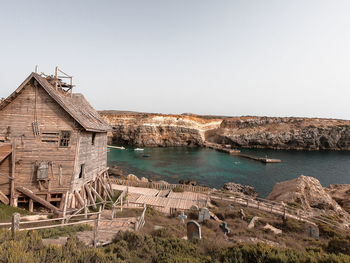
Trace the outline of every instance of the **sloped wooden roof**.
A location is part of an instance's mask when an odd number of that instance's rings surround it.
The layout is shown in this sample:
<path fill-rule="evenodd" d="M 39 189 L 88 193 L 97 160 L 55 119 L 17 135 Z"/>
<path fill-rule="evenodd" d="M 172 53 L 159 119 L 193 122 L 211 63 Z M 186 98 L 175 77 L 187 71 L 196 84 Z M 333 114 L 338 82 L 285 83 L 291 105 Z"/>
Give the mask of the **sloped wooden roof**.
<path fill-rule="evenodd" d="M 0 110 L 7 106 L 9 104 L 18 96 L 21 91 L 27 84 L 30 81 L 34 78 L 38 83 L 48 94 L 54 100 L 74 119 L 87 131 L 98 132 L 105 132 L 111 130 L 111 127 L 106 123 L 103 120 L 96 110 L 88 103 L 82 94 L 77 93 L 73 93 L 72 96 L 69 94 L 65 94 L 57 90 L 43 77 L 35 73 L 31 73 L 21 85 L 7 98 L 0 103 Z"/>

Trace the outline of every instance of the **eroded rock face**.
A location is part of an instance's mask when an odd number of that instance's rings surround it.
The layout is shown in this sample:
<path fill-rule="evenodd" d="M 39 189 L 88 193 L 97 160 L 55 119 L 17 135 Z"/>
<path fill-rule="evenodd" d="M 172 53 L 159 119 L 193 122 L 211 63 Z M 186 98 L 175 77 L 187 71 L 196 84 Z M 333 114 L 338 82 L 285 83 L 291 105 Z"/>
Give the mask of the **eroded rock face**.
<path fill-rule="evenodd" d="M 230 183 L 225 183 L 223 188 L 226 190 L 231 191 L 229 192 L 235 193 L 242 194 L 254 197 L 257 197 L 258 195 L 258 194 L 254 188 L 254 187 L 246 185 L 236 184 L 238 183 L 228 182 Z"/>
<path fill-rule="evenodd" d="M 266 199 L 276 201 L 281 201 L 287 204 L 297 204 L 306 210 L 312 211 L 314 209 L 326 210 L 330 210 L 334 211 L 339 214 L 347 214 L 338 204 L 325 190 L 317 179 L 315 178 L 302 175 L 295 179 L 278 183 L 275 185 L 272 191 Z"/>
<path fill-rule="evenodd" d="M 230 144 L 236 147 L 261 148 L 284 149 L 292 149 L 323 150 L 327 149 L 338 150 L 350 150 L 350 121 L 341 120 L 323 119 L 299 118 L 281 118 L 259 117 L 244 117 L 240 118 L 232 118 L 223 120 L 221 125 L 216 134 L 216 143 Z"/>
<path fill-rule="evenodd" d="M 109 134 L 110 142 L 117 144 L 135 145 L 144 147 L 147 146 L 185 146 L 202 145 L 205 140 L 207 133 L 218 128 L 223 120 L 207 120 L 191 116 L 175 115 L 145 114 L 140 114 L 136 113 L 132 114 L 104 114 L 100 112 L 101 116 L 114 128 L 113 133 Z"/>
<path fill-rule="evenodd" d="M 148 114 L 124 112 L 117 112 L 99 112 L 104 120 L 114 128 L 114 132 L 109 134 L 110 143 L 143 146 L 179 146 L 202 145 L 205 140 L 234 147 L 253 148 L 287 149 L 312 150 L 350 150 L 350 121 L 343 120 L 308 118 L 286 118 L 264 117 L 243 117 L 225 118 L 202 116 Z"/>
<path fill-rule="evenodd" d="M 350 213 L 350 184 L 334 184 L 332 185 L 331 185 L 327 188 L 325 188 L 326 192 L 346 211 L 349 213 Z"/>

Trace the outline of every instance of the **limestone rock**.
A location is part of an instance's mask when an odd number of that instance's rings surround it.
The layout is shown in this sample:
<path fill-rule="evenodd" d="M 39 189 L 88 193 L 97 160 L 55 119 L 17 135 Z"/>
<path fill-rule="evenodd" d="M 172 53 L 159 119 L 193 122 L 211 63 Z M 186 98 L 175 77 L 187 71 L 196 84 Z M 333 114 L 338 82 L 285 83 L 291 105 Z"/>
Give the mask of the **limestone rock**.
<path fill-rule="evenodd" d="M 149 182 L 149 180 L 147 178 L 143 177 L 141 177 L 140 181 L 143 182 Z"/>
<path fill-rule="evenodd" d="M 127 180 L 134 181 L 140 181 L 138 177 L 137 176 L 133 174 L 129 174 L 127 177 Z"/>
<path fill-rule="evenodd" d="M 346 211 L 349 213 L 350 213 L 350 184 L 333 184 L 326 188 L 325 187 L 326 192 Z"/>
<path fill-rule="evenodd" d="M 245 185 L 237 184 L 238 183 L 228 182 L 230 183 L 225 183 L 223 188 L 226 190 L 229 190 L 230 192 L 247 195 L 254 197 L 257 197 L 258 193 L 255 191 L 254 187 Z"/>
<path fill-rule="evenodd" d="M 272 191 L 267 198 L 269 200 L 278 201 L 282 201 L 287 204 L 292 202 L 297 203 L 303 208 L 310 211 L 313 209 L 332 210 L 338 213 L 342 214 L 346 213 L 332 198 L 324 189 L 318 180 L 315 178 L 302 175 L 295 179 L 278 183 L 275 185 Z"/>
<path fill-rule="evenodd" d="M 255 222 L 259 220 L 260 218 L 258 216 L 254 216 L 248 225 L 248 227 L 246 228 L 251 229 L 255 227 Z"/>
<path fill-rule="evenodd" d="M 274 227 L 269 224 L 266 224 L 263 228 L 263 229 L 272 231 L 274 234 L 282 234 L 282 230 L 279 229 Z"/>
<path fill-rule="evenodd" d="M 107 123 L 113 127 L 113 132 L 108 133 L 108 138 L 110 143 L 133 145 L 144 147 L 145 146 L 178 146 L 201 145 L 206 141 L 211 141 L 217 143 L 234 147 L 259 148 L 286 149 L 298 149 L 317 150 L 321 149 L 334 150 L 350 150 L 350 121 L 330 119 L 308 118 L 256 117 L 209 118 L 201 116 L 168 115 L 130 112 L 106 111 L 100 113 L 102 117 Z"/>

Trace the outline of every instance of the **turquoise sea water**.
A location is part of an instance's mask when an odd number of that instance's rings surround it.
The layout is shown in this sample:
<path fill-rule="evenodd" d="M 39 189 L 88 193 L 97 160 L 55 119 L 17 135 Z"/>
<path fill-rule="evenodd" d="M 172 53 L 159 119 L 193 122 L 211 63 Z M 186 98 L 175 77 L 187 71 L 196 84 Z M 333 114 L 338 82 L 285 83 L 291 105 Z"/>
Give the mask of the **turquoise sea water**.
<path fill-rule="evenodd" d="M 302 151 L 249 150 L 243 148 L 242 152 L 251 154 L 257 156 L 282 159 L 282 163 L 272 164 L 265 164 L 255 161 L 204 148 L 190 148 L 171 147 L 167 148 L 147 148 L 142 152 L 134 151 L 131 147 L 125 150 L 111 149 L 108 155 L 108 162 L 110 166 L 116 164 L 123 170 L 125 174 L 133 173 L 139 177 L 144 177 L 156 180 L 163 180 L 173 183 L 178 183 L 180 179 L 191 180 L 196 180 L 199 184 L 217 188 L 221 188 L 225 182 L 234 182 L 253 186 L 258 192 L 260 197 L 265 197 L 272 189 L 275 183 L 295 178 L 302 174 L 308 176 L 313 176 L 320 180 L 321 183 L 324 187 L 330 184 L 343 183 L 350 184 L 350 152 L 322 151 L 318 152 Z"/>

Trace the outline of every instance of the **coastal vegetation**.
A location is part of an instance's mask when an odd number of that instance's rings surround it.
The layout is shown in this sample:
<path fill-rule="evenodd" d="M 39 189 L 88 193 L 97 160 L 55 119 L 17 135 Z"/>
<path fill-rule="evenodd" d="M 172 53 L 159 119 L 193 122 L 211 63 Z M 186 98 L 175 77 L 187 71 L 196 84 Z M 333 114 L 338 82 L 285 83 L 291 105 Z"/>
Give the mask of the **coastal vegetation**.
<path fill-rule="evenodd" d="M 68 239 L 67 243 L 63 246 L 49 245 L 44 245 L 41 238 L 37 232 L 18 232 L 13 239 L 11 234 L 8 230 L 0 232 L 0 262 L 21 262 L 25 263 L 38 262 L 142 262 L 226 262 L 241 263 L 245 262 L 256 263 L 290 263 L 294 262 L 307 263 L 313 262 L 330 263 L 344 263 L 350 261 L 350 256 L 345 255 L 347 247 L 343 247 L 344 241 L 330 241 L 326 251 L 316 249 L 304 251 L 274 247 L 262 243 L 254 244 L 239 244 L 227 246 L 206 239 L 190 241 L 185 240 L 172 236 L 171 232 L 163 230 L 150 235 L 141 233 L 129 232 L 121 232 L 117 234 L 112 244 L 99 248 L 90 248 L 81 243 L 74 237 Z"/>

